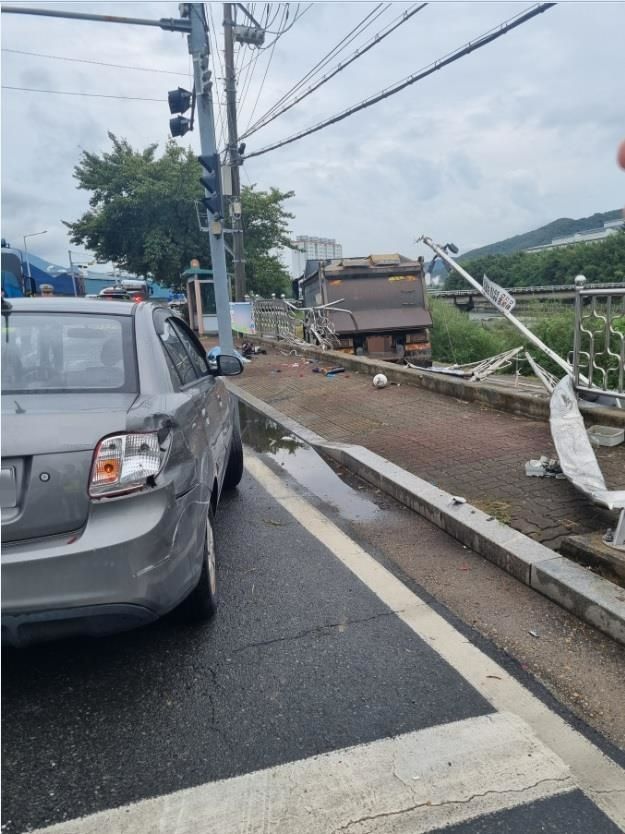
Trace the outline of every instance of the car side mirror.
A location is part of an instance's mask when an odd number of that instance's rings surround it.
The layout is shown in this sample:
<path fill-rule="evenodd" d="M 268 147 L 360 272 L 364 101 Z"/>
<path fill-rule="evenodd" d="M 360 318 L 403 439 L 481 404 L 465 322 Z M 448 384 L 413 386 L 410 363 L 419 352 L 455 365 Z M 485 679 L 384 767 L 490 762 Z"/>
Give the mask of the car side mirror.
<path fill-rule="evenodd" d="M 213 361 L 209 361 L 209 367 L 214 368 L 215 375 L 220 376 L 235 376 L 241 374 L 243 371 L 243 365 L 239 359 L 235 356 L 222 354 L 219 354 Z"/>

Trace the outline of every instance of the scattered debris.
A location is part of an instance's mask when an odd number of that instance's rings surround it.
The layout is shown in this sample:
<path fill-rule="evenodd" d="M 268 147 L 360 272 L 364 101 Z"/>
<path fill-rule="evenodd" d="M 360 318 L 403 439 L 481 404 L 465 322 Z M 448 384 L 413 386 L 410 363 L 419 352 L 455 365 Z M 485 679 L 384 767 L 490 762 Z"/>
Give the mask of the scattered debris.
<path fill-rule="evenodd" d="M 558 379 L 539 364 L 531 355 L 528 351 L 525 351 L 525 358 L 532 369 L 535 375 L 541 382 L 544 386 L 549 394 L 551 395 L 558 381 Z"/>
<path fill-rule="evenodd" d="M 539 639 L 540 635 L 534 630 L 529 630 L 528 633 L 535 638 Z"/>
<path fill-rule="evenodd" d="M 532 459 L 525 464 L 525 472 L 528 477 L 550 477 L 558 479 L 565 479 L 566 476 L 564 475 L 557 459 L 551 459 L 544 456 L 539 459 Z"/>
<path fill-rule="evenodd" d="M 449 503 L 456 504 L 465 504 L 466 502 L 466 498 L 459 496 L 452 496 L 451 498 L 451 502 Z"/>
<path fill-rule="evenodd" d="M 596 446 L 606 446 L 610 447 L 619 445 L 625 441 L 625 429 L 602 425 L 593 425 L 586 431 L 591 443 Z"/>
<path fill-rule="evenodd" d="M 282 522 L 271 519 L 263 519 L 263 522 L 270 525 L 277 527 L 281 527 L 286 525 Z"/>
<path fill-rule="evenodd" d="M 446 367 L 434 366 L 427 368 L 415 365 L 406 360 L 406 365 L 413 369 L 435 373 L 456 376 L 466 379 L 468 381 L 481 381 L 497 371 L 501 371 L 506 369 L 512 364 L 512 360 L 524 349 L 521 346 L 516 348 L 487 358 L 478 362 L 463 364 L 455 364 Z"/>
<path fill-rule="evenodd" d="M 565 376 L 556 387 L 550 401 L 550 422 L 552 438 L 561 462 L 564 474 L 577 489 L 591 498 L 594 503 L 620 513 L 611 546 L 625 551 L 625 490 L 612 490 L 608 489 L 586 430 L 578 405 L 574 385 L 571 377 Z"/>
<path fill-rule="evenodd" d="M 494 674 L 489 674 L 485 676 L 490 679 L 502 680 L 503 679 L 499 676 Z"/>
<path fill-rule="evenodd" d="M 388 379 L 384 374 L 380 373 L 374 376 L 372 381 L 373 387 L 380 389 L 385 388 L 388 384 Z"/>
<path fill-rule="evenodd" d="M 241 352 L 244 357 L 248 358 L 252 356 L 261 354 L 265 355 L 268 353 L 265 349 L 258 346 L 250 342 L 244 342 L 241 347 Z"/>
<path fill-rule="evenodd" d="M 217 361 L 217 357 L 221 354 L 221 346 L 214 346 L 207 354 L 209 365 L 211 365 Z M 243 365 L 248 364 L 252 361 L 234 348 L 233 350 L 233 355 L 239 359 Z M 216 364 L 213 366 L 216 367 Z"/>

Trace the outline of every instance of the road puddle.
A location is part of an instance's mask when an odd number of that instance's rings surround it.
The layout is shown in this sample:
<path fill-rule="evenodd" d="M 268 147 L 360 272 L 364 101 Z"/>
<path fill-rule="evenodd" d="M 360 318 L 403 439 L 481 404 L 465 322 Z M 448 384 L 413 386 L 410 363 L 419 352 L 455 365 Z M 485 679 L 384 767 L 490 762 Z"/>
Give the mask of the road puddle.
<path fill-rule="evenodd" d="M 239 410 L 242 438 L 244 443 L 258 453 L 268 455 L 285 471 L 307 490 L 324 502 L 336 508 L 340 515 L 350 521 L 369 521 L 379 516 L 383 511 L 373 502 L 343 481 L 315 450 L 274 422 L 243 402 L 239 402 Z"/>

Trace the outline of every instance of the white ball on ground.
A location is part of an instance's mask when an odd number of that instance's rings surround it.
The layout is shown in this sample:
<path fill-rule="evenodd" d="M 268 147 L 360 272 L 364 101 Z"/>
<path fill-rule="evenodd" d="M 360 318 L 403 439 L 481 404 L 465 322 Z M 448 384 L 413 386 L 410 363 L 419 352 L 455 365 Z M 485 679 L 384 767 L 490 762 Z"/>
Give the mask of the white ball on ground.
<path fill-rule="evenodd" d="M 373 377 L 372 383 L 375 388 L 385 388 L 388 384 L 388 379 L 384 374 L 380 373 Z"/>

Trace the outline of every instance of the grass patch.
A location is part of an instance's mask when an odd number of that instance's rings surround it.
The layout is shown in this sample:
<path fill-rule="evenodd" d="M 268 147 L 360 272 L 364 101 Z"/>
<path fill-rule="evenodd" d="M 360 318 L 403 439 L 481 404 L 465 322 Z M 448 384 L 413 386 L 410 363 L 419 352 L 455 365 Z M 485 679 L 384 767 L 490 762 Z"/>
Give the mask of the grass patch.
<path fill-rule="evenodd" d="M 473 502 L 474 506 L 504 524 L 510 524 L 511 518 L 511 503 L 504 501 L 500 501 L 493 499 L 488 499 L 478 502 Z"/>

